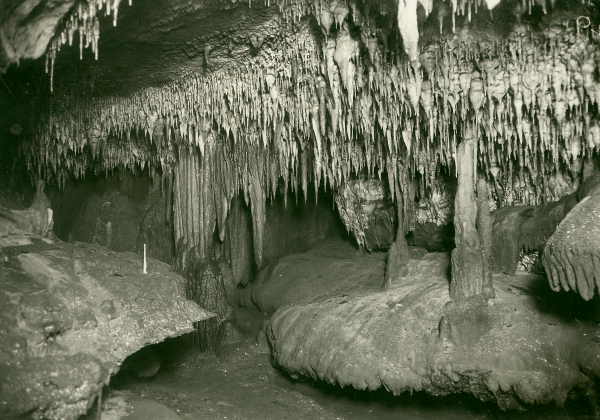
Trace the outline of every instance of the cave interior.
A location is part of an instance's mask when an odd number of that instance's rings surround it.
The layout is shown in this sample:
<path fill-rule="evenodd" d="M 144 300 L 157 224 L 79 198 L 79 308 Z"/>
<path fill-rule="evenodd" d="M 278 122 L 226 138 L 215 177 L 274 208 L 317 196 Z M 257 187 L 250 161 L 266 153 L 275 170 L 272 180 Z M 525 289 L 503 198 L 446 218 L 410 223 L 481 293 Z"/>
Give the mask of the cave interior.
<path fill-rule="evenodd" d="M 600 419 L 600 1 L 594 0 L 79 0 L 0 0 L 0 419 L 396 419 Z"/>

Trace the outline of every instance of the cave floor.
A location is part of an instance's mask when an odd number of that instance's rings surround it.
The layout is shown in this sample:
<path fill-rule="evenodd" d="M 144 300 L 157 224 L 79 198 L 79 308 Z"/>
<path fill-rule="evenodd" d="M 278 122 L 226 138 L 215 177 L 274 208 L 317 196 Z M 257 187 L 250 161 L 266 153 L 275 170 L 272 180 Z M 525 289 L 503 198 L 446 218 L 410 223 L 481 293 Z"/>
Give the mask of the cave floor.
<path fill-rule="evenodd" d="M 193 347 L 175 343 L 179 350 L 176 357 L 164 364 L 160 371 L 154 378 L 147 380 L 128 379 L 112 385 L 105 399 L 102 420 L 168 420 L 187 419 L 191 420 L 218 419 L 240 420 L 295 419 L 381 420 L 394 419 L 576 419 L 592 418 L 576 414 L 577 408 L 541 408 L 524 413 L 502 412 L 493 406 L 481 404 L 468 397 L 434 398 L 421 395 L 394 397 L 386 393 L 346 392 L 312 383 L 293 381 L 271 366 L 269 353 L 264 348 L 249 341 L 224 346 L 218 354 L 204 353 Z M 85 420 L 98 420 L 96 413 L 90 413 Z"/>

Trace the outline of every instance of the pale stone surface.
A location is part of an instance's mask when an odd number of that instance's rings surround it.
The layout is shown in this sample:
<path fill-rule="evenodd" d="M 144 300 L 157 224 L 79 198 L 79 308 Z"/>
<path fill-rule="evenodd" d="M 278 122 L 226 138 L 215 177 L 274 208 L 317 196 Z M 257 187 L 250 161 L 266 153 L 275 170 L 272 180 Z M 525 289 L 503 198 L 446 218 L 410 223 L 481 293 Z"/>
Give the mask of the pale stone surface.
<path fill-rule="evenodd" d="M 560 223 L 546 245 L 543 256 L 543 263 L 548 276 L 550 287 L 555 291 L 563 290 L 577 292 L 584 300 L 591 300 L 596 294 L 600 294 L 600 188 L 596 188 L 573 208 Z"/>
<path fill-rule="evenodd" d="M 395 394 L 414 391 L 423 391 L 435 395 L 469 393 L 481 400 L 494 402 L 504 409 L 522 408 L 532 404 L 563 404 L 572 389 L 591 389 L 593 379 L 600 375 L 600 348 L 598 327 L 591 323 L 564 321 L 564 314 L 557 313 L 541 304 L 548 296 L 540 296 L 539 285 L 543 278 L 532 276 L 495 276 L 496 296 L 487 305 L 470 301 L 460 307 L 448 305 L 448 255 L 440 253 L 432 253 L 410 262 L 409 274 L 400 281 L 392 282 L 392 288 L 381 292 L 365 290 L 361 293 L 341 294 L 309 303 L 282 307 L 273 315 L 268 331 L 275 362 L 292 375 L 306 376 L 338 385 L 370 390 L 384 388 Z"/>

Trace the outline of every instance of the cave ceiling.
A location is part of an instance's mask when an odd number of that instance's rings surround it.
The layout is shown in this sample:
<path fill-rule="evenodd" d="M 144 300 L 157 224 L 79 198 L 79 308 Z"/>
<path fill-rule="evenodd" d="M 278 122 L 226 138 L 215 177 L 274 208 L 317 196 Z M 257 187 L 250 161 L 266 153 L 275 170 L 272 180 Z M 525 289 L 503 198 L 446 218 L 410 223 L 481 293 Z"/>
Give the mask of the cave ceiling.
<path fill-rule="evenodd" d="M 395 182 L 408 190 L 408 179 L 420 179 L 420 189 L 433 187 L 440 172 L 453 172 L 457 144 L 465 138 L 478 138 L 479 171 L 496 184 L 526 191 L 521 203 L 540 202 L 561 195 L 553 185 L 563 185 L 579 171 L 581 159 L 600 148 L 600 84 L 598 74 L 598 4 L 589 0 L 420 0 L 338 1 L 334 0 L 227 1 L 155 0 L 71 2 L 67 0 L 28 0 L 3 2 L 2 64 L 41 56 L 37 63 L 48 70 L 46 81 L 48 103 L 24 146 L 30 171 L 50 180 L 84 176 L 86 172 L 143 167 L 169 173 L 184 154 L 194 149 L 202 162 L 194 164 L 201 172 L 210 167 L 210 177 L 221 191 L 210 193 L 227 198 L 241 189 L 248 192 L 254 182 L 260 185 L 259 196 L 272 195 L 279 185 L 305 191 L 309 183 L 336 188 L 357 174 L 386 177 L 393 195 Z"/>
<path fill-rule="evenodd" d="M 196 74 L 203 74 L 239 64 L 258 53 L 259 48 L 268 49 L 289 34 L 282 27 L 277 10 L 265 7 L 261 1 L 250 7 L 245 3 L 225 3 L 220 1 L 160 0 L 147 1 L 137 0 L 130 7 L 122 5 L 117 26 L 112 28 L 110 16 L 101 20 L 101 25 L 103 29 L 99 42 L 99 60 L 93 60 L 91 52 L 86 52 L 87 59 L 78 64 L 78 48 L 67 49 L 59 55 L 55 70 L 57 85 L 63 75 L 67 82 L 78 82 L 73 68 L 83 69 L 89 83 L 93 83 L 94 92 L 105 94 L 127 94 L 146 87 L 163 85 Z"/>
<path fill-rule="evenodd" d="M 86 84 L 97 95 L 127 94 L 148 86 L 158 86 L 193 75 L 203 74 L 234 66 L 243 66 L 247 60 L 260 55 L 266 60 L 274 60 L 272 50 L 286 47 L 284 40 L 293 37 L 325 37 L 325 32 L 317 8 L 329 7 L 335 20 L 338 8 L 346 9 L 354 29 L 353 36 L 376 35 L 379 43 L 390 49 L 402 50 L 402 35 L 397 28 L 403 25 L 395 19 L 398 12 L 395 0 L 380 0 L 372 2 L 312 1 L 267 1 L 209 0 L 136 0 L 129 3 L 125 0 L 97 0 L 99 10 L 95 12 L 99 25 L 88 32 L 98 32 L 98 57 L 94 60 L 94 46 L 79 50 L 77 35 L 73 35 L 72 46 L 59 46 L 60 53 L 56 54 L 56 84 L 69 86 Z M 475 40 L 500 40 L 523 22 L 534 30 L 565 22 L 577 16 L 590 16 L 587 0 L 496 0 L 458 1 L 456 12 L 452 12 L 452 0 L 409 0 L 416 3 L 421 47 L 454 39 L 456 43 Z M 48 55 L 52 56 L 53 45 L 61 35 L 67 39 L 69 20 L 78 15 L 78 5 L 89 2 L 72 0 L 5 0 L 0 6 L 2 19 L 0 68 L 6 69 L 9 64 L 43 56 L 48 48 Z M 489 11 L 486 2 L 495 7 Z M 329 32 L 336 31 L 335 25 Z"/>

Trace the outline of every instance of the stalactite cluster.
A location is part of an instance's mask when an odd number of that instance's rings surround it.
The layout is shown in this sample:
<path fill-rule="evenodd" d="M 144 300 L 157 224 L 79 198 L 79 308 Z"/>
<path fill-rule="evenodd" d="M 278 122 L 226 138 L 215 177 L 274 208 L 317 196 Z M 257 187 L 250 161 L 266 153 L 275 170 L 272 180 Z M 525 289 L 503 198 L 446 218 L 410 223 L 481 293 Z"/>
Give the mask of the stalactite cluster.
<path fill-rule="evenodd" d="M 75 95 L 57 96 L 30 146 L 30 168 L 44 178 L 63 180 L 69 175 L 82 176 L 89 170 L 149 167 L 154 171 L 176 174 L 176 237 L 188 249 L 199 245 L 203 251 L 216 225 L 222 229 L 231 198 L 241 190 L 252 210 L 256 261 L 260 266 L 265 202 L 278 188 L 306 193 L 309 186 L 337 189 L 359 174 L 386 180 L 393 199 L 396 182 L 403 191 L 410 191 L 409 179 L 419 179 L 417 196 L 426 197 L 438 183 L 438 173 L 454 169 L 455 152 L 465 126 L 472 126 L 478 143 L 479 171 L 489 180 L 495 195 L 507 190 L 525 192 L 513 201 L 531 205 L 556 198 L 555 180 L 577 174 L 580 158 L 600 148 L 600 83 L 597 78 L 600 55 L 591 34 L 571 26 L 534 33 L 519 26 L 505 39 L 476 40 L 463 33 L 421 49 L 418 66 L 389 53 L 379 39 L 370 36 L 368 19 L 362 27 L 355 27 L 360 11 L 342 5 L 318 16 L 326 37 L 313 36 L 306 26 L 273 57 L 256 57 L 243 67 L 199 75 L 159 88 L 148 88 L 127 97 L 80 98 Z M 412 208 L 412 197 L 406 196 L 404 209 Z M 405 221 L 414 220 L 413 213 L 402 215 Z"/>
<path fill-rule="evenodd" d="M 100 26 L 99 17 L 102 12 L 113 17 L 113 26 L 117 26 L 118 13 L 121 0 L 80 0 L 66 20 L 64 27 L 53 39 L 48 47 L 46 58 L 46 73 L 50 73 L 50 88 L 53 89 L 54 65 L 56 56 L 64 45 L 72 46 L 77 33 L 79 41 L 79 54 L 81 59 L 83 55 L 83 50 L 90 48 L 97 60 L 99 54 L 98 43 L 100 35 Z M 128 0 L 129 6 L 132 6 L 132 0 Z"/>

